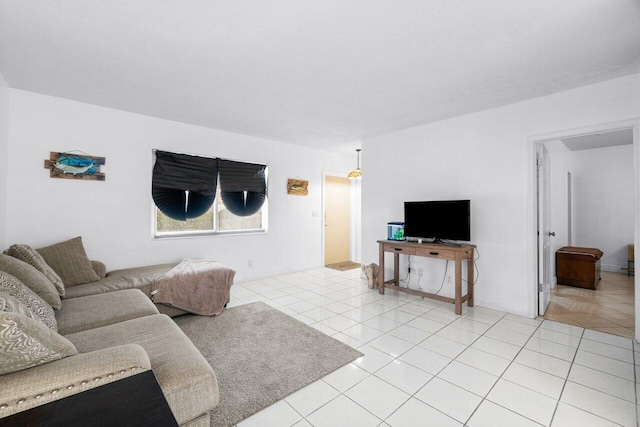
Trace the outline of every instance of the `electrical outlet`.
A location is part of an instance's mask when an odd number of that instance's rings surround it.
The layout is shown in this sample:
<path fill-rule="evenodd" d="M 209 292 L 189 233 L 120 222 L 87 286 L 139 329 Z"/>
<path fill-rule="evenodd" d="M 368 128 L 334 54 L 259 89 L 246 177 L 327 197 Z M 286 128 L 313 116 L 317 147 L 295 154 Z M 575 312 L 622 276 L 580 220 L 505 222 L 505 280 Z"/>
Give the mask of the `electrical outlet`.
<path fill-rule="evenodd" d="M 253 266 L 253 263 L 251 259 L 250 258 L 247 262 L 247 267 L 250 268 Z"/>
<path fill-rule="evenodd" d="M 420 268 L 418 270 L 418 276 L 421 277 L 423 276 L 423 270 L 424 269 Z"/>
<path fill-rule="evenodd" d="M 451 284 L 453 282 L 452 277 L 451 275 L 447 275 L 447 280 L 446 280 L 448 284 Z"/>

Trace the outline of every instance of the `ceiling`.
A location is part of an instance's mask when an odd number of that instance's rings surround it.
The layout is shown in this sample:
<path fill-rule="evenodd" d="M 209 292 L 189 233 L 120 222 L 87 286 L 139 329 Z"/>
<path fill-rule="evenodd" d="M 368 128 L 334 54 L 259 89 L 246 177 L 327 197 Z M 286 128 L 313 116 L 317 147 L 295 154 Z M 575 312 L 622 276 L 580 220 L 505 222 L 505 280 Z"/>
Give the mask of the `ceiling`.
<path fill-rule="evenodd" d="M 576 151 L 583 150 L 633 144 L 633 129 L 625 129 L 621 130 L 586 135 L 573 137 L 562 139 L 563 144 L 572 151 Z"/>
<path fill-rule="evenodd" d="M 222 130 L 333 150 L 356 148 L 360 139 L 640 72 L 640 2 L 636 0 L 426 0 L 316 0 L 71 0 L 47 1 L 1 0 L 0 5 L 0 70 L 11 87 Z"/>

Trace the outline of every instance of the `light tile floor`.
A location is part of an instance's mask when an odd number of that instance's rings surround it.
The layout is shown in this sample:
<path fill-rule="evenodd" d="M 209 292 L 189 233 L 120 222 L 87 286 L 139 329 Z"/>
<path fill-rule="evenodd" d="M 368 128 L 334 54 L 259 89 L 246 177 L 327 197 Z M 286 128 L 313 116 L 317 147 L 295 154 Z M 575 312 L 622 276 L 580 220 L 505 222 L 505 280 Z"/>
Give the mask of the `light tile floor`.
<path fill-rule="evenodd" d="M 261 426 L 502 426 L 637 426 L 639 388 L 636 378 L 640 372 L 640 347 L 630 339 L 543 319 L 530 319 L 480 307 L 464 308 L 462 316 L 455 316 L 452 305 L 392 291 L 380 296 L 377 290 L 368 289 L 358 269 L 344 272 L 322 268 L 233 285 L 230 306 L 262 301 L 361 351 L 364 356 L 239 423 L 238 427 Z"/>

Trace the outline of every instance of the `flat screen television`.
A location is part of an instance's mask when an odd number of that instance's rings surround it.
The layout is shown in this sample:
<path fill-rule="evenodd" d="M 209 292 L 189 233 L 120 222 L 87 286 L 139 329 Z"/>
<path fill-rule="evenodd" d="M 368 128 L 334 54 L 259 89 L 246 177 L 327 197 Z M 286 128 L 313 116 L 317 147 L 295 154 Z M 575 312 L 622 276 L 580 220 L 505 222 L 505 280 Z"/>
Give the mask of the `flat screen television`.
<path fill-rule="evenodd" d="M 448 201 L 427 201 L 405 202 L 404 206 L 405 220 L 405 236 L 409 238 L 432 239 L 438 243 L 444 240 L 463 241 L 470 241 L 470 200 L 450 200 Z"/>

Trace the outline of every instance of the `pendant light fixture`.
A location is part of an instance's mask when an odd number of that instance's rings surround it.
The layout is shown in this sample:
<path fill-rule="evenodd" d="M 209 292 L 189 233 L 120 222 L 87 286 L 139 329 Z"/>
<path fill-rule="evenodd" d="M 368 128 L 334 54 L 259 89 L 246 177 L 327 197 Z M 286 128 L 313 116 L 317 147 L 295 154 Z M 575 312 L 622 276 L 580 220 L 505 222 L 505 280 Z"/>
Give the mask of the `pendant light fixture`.
<path fill-rule="evenodd" d="M 356 149 L 357 155 L 357 168 L 353 170 L 348 174 L 348 178 L 351 179 L 360 179 L 362 175 L 362 171 L 361 171 L 359 162 L 360 160 L 360 153 L 361 149 Z"/>

